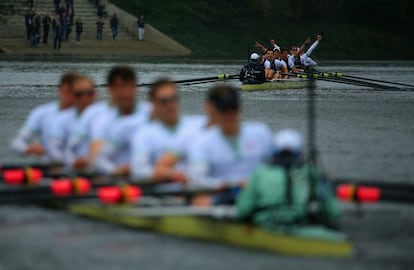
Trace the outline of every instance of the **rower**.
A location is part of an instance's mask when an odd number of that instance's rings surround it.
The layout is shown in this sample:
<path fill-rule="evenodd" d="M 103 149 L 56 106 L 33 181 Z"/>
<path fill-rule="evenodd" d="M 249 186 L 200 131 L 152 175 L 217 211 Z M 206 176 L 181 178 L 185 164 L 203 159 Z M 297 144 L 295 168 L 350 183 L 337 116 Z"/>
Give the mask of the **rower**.
<path fill-rule="evenodd" d="M 179 116 L 179 98 L 176 84 L 169 79 L 165 78 L 161 78 L 154 83 L 149 93 L 150 99 L 153 105 L 153 114 L 157 119 L 141 128 L 134 134 L 132 141 L 131 167 L 132 177 L 138 179 L 147 180 L 149 179 L 160 182 L 169 181 L 183 183 L 187 181 L 184 171 L 185 164 L 181 162 L 176 165 L 173 170 L 156 170 L 155 167 L 157 161 L 166 153 L 173 153 L 181 160 L 185 160 L 184 156 L 191 141 L 194 135 L 199 133 L 202 128 L 206 126 L 208 120 L 203 116 Z"/>
<path fill-rule="evenodd" d="M 237 199 L 237 204 L 238 214 L 241 219 L 250 220 L 257 224 L 270 229 L 285 226 L 297 224 L 306 224 L 315 223 L 335 227 L 339 216 L 339 205 L 330 188 L 322 178 L 318 170 L 307 165 L 303 161 L 303 141 L 301 136 L 296 130 L 286 129 L 278 132 L 274 138 L 274 153 L 270 162 L 259 167 L 252 174 L 249 181 L 242 191 Z M 315 194 L 317 200 L 320 206 L 317 212 L 309 212 L 309 207 L 312 193 Z"/>
<path fill-rule="evenodd" d="M 152 107 L 150 103 L 145 101 L 137 102 L 136 100 L 138 88 L 137 87 L 137 79 L 133 69 L 125 66 L 117 66 L 112 68 L 108 75 L 108 86 L 113 96 L 115 107 L 111 112 L 101 119 L 99 124 L 100 130 L 94 137 L 98 143 L 102 140 L 100 144 L 102 147 L 94 163 L 95 169 L 101 173 L 119 175 L 129 175 L 129 165 L 131 157 L 131 145 L 132 135 L 142 126 L 148 123 L 151 119 Z"/>
<path fill-rule="evenodd" d="M 272 51 L 276 49 L 280 51 L 280 47 L 276 44 L 276 42 L 274 38 L 273 37 L 270 41 L 270 47 L 269 49 L 267 48 L 263 46 L 263 45 L 256 41 L 255 43 L 255 47 L 259 48 L 264 52 L 262 53 L 266 53 L 270 48 L 271 51 L 272 49 Z"/>
<path fill-rule="evenodd" d="M 275 73 L 276 67 L 275 69 L 274 54 L 272 50 L 267 50 L 263 64 L 265 71 L 265 76 L 266 80 L 270 80 L 274 78 L 273 77 Z"/>
<path fill-rule="evenodd" d="M 189 166 L 190 185 L 200 187 L 211 187 L 216 188 L 228 185 L 239 185 L 245 183 L 253 170 L 259 165 L 270 157 L 271 133 L 268 127 L 264 123 L 240 122 L 240 109 L 241 103 L 238 90 L 228 85 L 217 85 L 210 89 L 208 94 L 210 102 L 213 104 L 213 114 L 215 115 L 216 125 L 212 127 L 193 142 L 189 154 Z M 221 199 L 217 198 L 213 203 L 220 203 Z"/>
<path fill-rule="evenodd" d="M 276 49 L 275 48 L 273 52 L 274 56 L 274 60 L 275 72 L 273 78 L 274 79 L 281 79 L 279 78 L 287 79 L 288 77 L 287 72 L 288 74 L 288 71 L 286 63 L 281 58 L 281 54 L 280 50 Z"/>
<path fill-rule="evenodd" d="M 77 132 L 79 129 L 79 125 L 82 125 L 82 117 L 87 107 L 91 105 L 94 101 L 96 96 L 96 92 L 93 81 L 88 77 L 80 74 L 73 83 L 72 92 L 75 98 L 74 107 L 66 111 L 61 113 L 57 116 L 57 120 L 51 128 L 52 132 L 51 139 L 51 146 L 54 152 L 59 152 L 60 149 L 65 149 L 63 157 L 64 161 L 68 168 L 73 169 L 86 169 L 89 165 L 89 160 L 87 157 L 88 149 L 89 145 L 87 143 L 77 144 L 76 147 L 72 147 L 72 140 L 77 137 Z"/>
<path fill-rule="evenodd" d="M 318 45 L 322 39 L 322 37 L 321 35 L 317 35 L 315 42 L 312 44 L 306 52 L 300 56 L 301 63 L 304 67 L 305 65 L 305 69 L 309 67 L 313 67 L 317 66 L 317 64 L 314 60 L 310 58 L 310 56 L 313 51 Z"/>
<path fill-rule="evenodd" d="M 75 73 L 71 72 L 63 75 L 61 78 L 58 89 L 58 101 L 56 101 L 41 105 L 37 107 L 30 112 L 29 116 L 11 143 L 11 149 L 20 154 L 29 155 L 35 155 L 41 157 L 46 161 L 55 161 L 62 162 L 61 158 L 63 154 L 54 155 L 50 150 L 50 139 L 51 131 L 50 127 L 55 120 L 56 114 L 69 108 L 74 104 L 74 98 L 71 89 L 74 81 L 79 75 Z"/>
<path fill-rule="evenodd" d="M 239 80 L 244 84 L 258 84 L 262 83 L 266 81 L 265 74 L 264 66 L 259 63 L 260 59 L 260 56 L 256 53 L 251 53 L 249 63 L 243 67 L 241 71 L 239 76 Z"/>
<path fill-rule="evenodd" d="M 306 47 L 310 42 L 310 38 L 307 38 L 304 42 L 300 47 L 294 46 L 296 45 L 291 46 L 290 53 L 288 56 L 288 70 L 294 72 L 302 72 L 304 68 L 304 66 L 302 63 L 301 56 L 303 52 Z"/>

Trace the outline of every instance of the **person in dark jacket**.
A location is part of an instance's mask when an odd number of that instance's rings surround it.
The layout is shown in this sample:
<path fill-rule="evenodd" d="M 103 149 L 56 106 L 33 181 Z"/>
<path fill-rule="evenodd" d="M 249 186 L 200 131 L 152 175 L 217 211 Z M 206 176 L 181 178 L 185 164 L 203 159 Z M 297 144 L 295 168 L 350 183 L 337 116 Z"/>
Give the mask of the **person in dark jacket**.
<path fill-rule="evenodd" d="M 82 18 L 77 18 L 75 25 L 76 25 L 76 41 L 79 45 L 81 38 L 81 34 L 83 31 L 83 23 L 81 19 Z"/>
<path fill-rule="evenodd" d="M 262 83 L 266 81 L 265 75 L 264 66 L 259 63 L 260 59 L 260 56 L 256 53 L 252 53 L 250 57 L 250 60 L 248 64 L 244 66 L 240 73 L 239 78 L 240 81 L 244 84 L 258 84 Z"/>
<path fill-rule="evenodd" d="M 118 20 L 117 15 L 118 14 L 114 13 L 110 21 L 110 26 L 112 30 L 112 39 L 115 40 L 118 34 Z"/>
<path fill-rule="evenodd" d="M 43 27 L 43 44 L 47 44 L 48 42 L 48 37 L 50 29 L 51 19 L 51 17 L 47 14 L 43 17 L 42 21 Z"/>

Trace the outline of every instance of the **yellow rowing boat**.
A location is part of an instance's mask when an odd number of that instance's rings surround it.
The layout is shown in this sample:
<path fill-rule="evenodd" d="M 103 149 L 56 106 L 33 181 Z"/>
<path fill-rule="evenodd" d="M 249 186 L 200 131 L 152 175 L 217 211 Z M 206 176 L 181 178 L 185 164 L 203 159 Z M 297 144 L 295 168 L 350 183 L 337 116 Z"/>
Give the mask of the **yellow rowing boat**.
<path fill-rule="evenodd" d="M 266 82 L 259 84 L 242 84 L 241 86 L 241 90 L 244 91 L 252 91 L 273 90 L 294 89 L 298 89 L 305 88 L 307 85 L 308 80 L 304 79 L 294 78 L 290 79 L 282 79 L 274 80 Z"/>
<path fill-rule="evenodd" d="M 173 236 L 223 243 L 244 248 L 257 249 L 291 255 L 343 257 L 350 256 L 353 247 L 344 234 L 318 226 L 297 226 L 281 231 L 266 230 L 252 225 L 239 223 L 229 217 L 228 213 L 231 208 L 216 207 L 202 208 L 184 206 L 178 207 L 174 206 L 154 207 L 108 206 L 76 203 L 68 205 L 68 209 L 71 213 L 138 229 L 149 230 Z"/>

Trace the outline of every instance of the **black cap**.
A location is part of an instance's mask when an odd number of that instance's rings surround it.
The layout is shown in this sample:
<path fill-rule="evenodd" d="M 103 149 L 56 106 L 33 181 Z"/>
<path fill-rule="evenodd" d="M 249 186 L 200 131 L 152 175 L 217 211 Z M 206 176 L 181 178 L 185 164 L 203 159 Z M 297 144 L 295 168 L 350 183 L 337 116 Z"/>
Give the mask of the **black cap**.
<path fill-rule="evenodd" d="M 240 97 L 239 93 L 237 89 L 229 85 L 221 84 L 222 85 L 217 85 L 213 87 L 209 90 L 207 98 L 210 103 L 220 111 L 224 112 L 231 111 L 236 111 L 240 109 Z"/>

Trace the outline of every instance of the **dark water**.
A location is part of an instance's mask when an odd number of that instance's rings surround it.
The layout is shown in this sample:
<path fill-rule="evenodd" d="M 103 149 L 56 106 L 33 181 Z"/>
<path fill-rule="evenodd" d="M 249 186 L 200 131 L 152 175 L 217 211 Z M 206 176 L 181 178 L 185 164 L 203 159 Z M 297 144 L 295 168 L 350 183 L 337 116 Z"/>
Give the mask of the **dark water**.
<path fill-rule="evenodd" d="M 247 251 L 219 245 L 189 241 L 142 232 L 136 232 L 110 225 L 88 221 L 65 214 L 34 207 L 0 206 L 0 269 L 113 269 L 130 267 L 148 269 L 228 269 L 276 269 L 414 269 L 414 208 L 407 206 L 380 204 L 362 207 L 364 215 L 359 218 L 353 207 L 346 206 L 342 226 L 355 242 L 356 247 L 353 257 L 346 259 L 312 259 L 287 257 L 266 253 Z M 382 91 L 350 85 L 319 81 L 317 88 L 317 143 L 321 162 L 328 174 L 337 177 L 354 177 L 358 179 L 376 179 L 393 182 L 402 181 L 414 183 L 414 91 Z M 52 87 L 39 87 L 35 85 L 56 84 L 62 71 L 75 70 L 89 74 L 98 83 L 104 83 L 107 70 L 119 61 L 107 60 L 88 62 L 8 61 L 2 60 L 0 64 L 0 146 L 1 162 L 29 161 L 14 156 L 9 152 L 7 144 L 14 135 L 30 110 L 37 105 L 54 99 L 56 90 Z M 265 121 L 274 131 L 287 127 L 296 128 L 306 134 L 306 92 L 302 90 L 242 93 L 244 118 Z M 134 62 L 123 59 L 122 62 L 132 65 L 137 70 L 141 82 L 150 82 L 158 76 L 169 76 L 176 80 L 210 76 L 223 73 L 237 74 L 242 63 L 237 61 L 227 61 L 217 65 L 208 61 L 190 61 L 186 63 L 170 61 L 163 63 L 159 61 Z M 349 75 L 414 84 L 414 62 L 327 62 L 321 64 L 321 71 L 339 71 Z M 181 86 L 181 103 L 183 113 L 202 113 L 204 96 L 210 84 Z M 148 89 L 142 88 L 139 95 L 142 99 Z M 101 97 L 105 97 L 105 89 L 99 89 Z"/>

